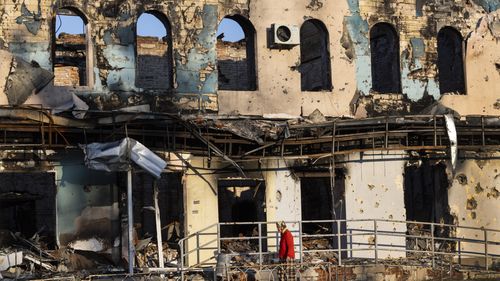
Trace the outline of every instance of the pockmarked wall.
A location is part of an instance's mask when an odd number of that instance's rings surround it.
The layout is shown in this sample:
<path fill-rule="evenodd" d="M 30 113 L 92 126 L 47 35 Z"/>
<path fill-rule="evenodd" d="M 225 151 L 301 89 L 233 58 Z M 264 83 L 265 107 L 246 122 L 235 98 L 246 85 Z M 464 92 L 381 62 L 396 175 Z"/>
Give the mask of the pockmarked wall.
<path fill-rule="evenodd" d="M 458 161 L 455 171 L 448 169 L 448 173 L 450 180 L 450 187 L 448 191 L 450 210 L 456 221 L 459 226 L 479 228 L 475 230 L 471 229 L 459 228 L 456 233 L 457 237 L 474 239 L 483 242 L 485 238 L 491 241 L 498 241 L 500 233 L 493 231 L 486 231 L 489 229 L 500 229 L 500 212 L 498 211 L 500 200 L 500 164 L 499 153 L 480 154 L 468 154 L 469 157 Z M 478 253 L 485 253 L 484 245 L 480 243 L 461 243 L 460 248 L 461 252 Z M 489 254 L 496 255 L 500 254 L 500 247 L 497 245 L 489 245 L 487 250 Z M 473 259 L 469 257 L 466 260 L 473 264 L 477 262 L 484 266 L 484 259 Z"/>
<path fill-rule="evenodd" d="M 357 234 L 368 232 L 368 235 L 354 236 L 346 243 L 353 249 L 368 249 L 363 251 L 352 251 L 353 257 L 375 257 L 374 219 L 385 220 L 393 220 L 406 221 L 406 215 L 404 201 L 404 170 L 407 160 L 405 159 L 407 155 L 404 151 L 382 152 L 373 152 L 349 154 L 345 156 L 346 182 L 345 188 L 346 220 L 367 220 L 365 221 L 351 221 L 347 223 L 347 234 Z M 380 245 L 387 249 L 392 248 L 399 250 L 406 248 L 405 237 L 397 237 L 379 236 L 376 242 Z M 387 231 L 405 235 L 407 229 L 405 223 L 379 222 L 377 228 L 381 231 Z M 398 251 L 378 251 L 378 258 L 391 258 L 405 257 L 405 253 Z"/>
<path fill-rule="evenodd" d="M 276 115 L 289 116 L 308 115 L 317 108 L 326 116 L 350 116 L 361 117 L 388 114 L 415 114 L 437 101 L 463 115 L 474 114 L 497 115 L 500 110 L 497 94 L 499 90 L 498 53 L 499 21 L 497 1 L 446 1 L 438 3 L 417 0 L 407 1 L 356 0 L 328 1 L 296 0 L 276 3 L 267 1 L 240 1 L 220 2 L 209 0 L 187 1 L 121 1 L 103 0 L 90 3 L 71 0 L 50 1 L 46 0 L 26 0 L 21 3 L 1 1 L 0 46 L 29 62 L 33 62 L 48 70 L 53 70 L 53 43 L 55 15 L 58 7 L 75 11 L 87 21 L 88 63 L 89 86 L 71 88 L 94 109 L 106 110 L 148 104 L 153 112 L 218 112 L 222 114 Z M 257 90 L 249 91 L 218 91 L 216 36 L 219 21 L 227 15 L 239 15 L 251 22 L 255 31 L 255 54 Z M 301 91 L 301 46 L 296 46 L 290 49 L 269 49 L 267 31 L 275 23 L 300 27 L 308 19 L 320 20 L 327 29 L 332 89 L 315 92 Z M 136 21 L 143 12 L 152 12 L 164 16 L 171 35 L 173 80 L 171 89 L 144 89 L 137 86 Z M 381 22 L 391 24 L 397 32 L 399 45 L 401 93 L 381 93 L 373 91 L 371 67 L 370 28 Z M 454 93 L 440 93 L 436 34 L 444 27 L 452 27 L 460 33 L 464 40 L 465 96 Z"/>

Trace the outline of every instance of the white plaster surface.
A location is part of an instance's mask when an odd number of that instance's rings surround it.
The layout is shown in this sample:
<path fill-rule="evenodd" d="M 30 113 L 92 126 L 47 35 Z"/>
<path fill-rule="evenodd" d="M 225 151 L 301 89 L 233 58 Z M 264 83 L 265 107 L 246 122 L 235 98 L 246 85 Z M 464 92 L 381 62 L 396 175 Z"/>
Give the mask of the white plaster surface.
<path fill-rule="evenodd" d="M 403 187 L 403 174 L 406 161 L 401 158 L 407 155 L 403 152 L 371 152 L 360 155 L 359 153 L 346 155 L 346 167 L 347 171 L 346 180 L 346 220 L 370 220 L 359 222 L 348 222 L 347 227 L 348 233 L 353 233 L 369 232 L 373 234 L 352 237 L 352 249 L 370 248 L 365 251 L 353 251 L 353 257 L 374 257 L 374 224 L 373 219 L 397 220 L 405 220 L 404 194 Z M 405 248 L 405 239 L 398 237 L 379 236 L 377 243 L 387 248 L 395 247 L 400 250 Z M 377 226 L 379 231 L 384 231 L 406 233 L 406 225 L 399 223 L 381 223 Z M 378 258 L 393 257 L 405 257 L 404 252 L 390 251 L 378 251 Z"/>

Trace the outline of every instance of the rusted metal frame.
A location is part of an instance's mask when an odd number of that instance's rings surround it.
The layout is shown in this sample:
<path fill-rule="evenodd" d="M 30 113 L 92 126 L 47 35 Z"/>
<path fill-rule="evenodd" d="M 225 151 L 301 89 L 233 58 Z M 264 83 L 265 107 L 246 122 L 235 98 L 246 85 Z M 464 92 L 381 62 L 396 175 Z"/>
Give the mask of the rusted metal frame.
<path fill-rule="evenodd" d="M 217 195 L 217 191 L 216 189 L 209 180 L 208 180 L 199 172 L 197 168 L 192 165 L 179 153 L 174 151 L 174 155 L 179 159 L 190 169 L 205 182 L 206 182 L 214 194 L 215 195 Z"/>
<path fill-rule="evenodd" d="M 232 164 L 244 178 L 246 175 L 240 166 L 233 160 L 225 154 L 216 146 L 209 141 L 200 134 L 188 124 L 185 122 L 181 123 L 183 124 L 185 129 L 190 131 L 192 135 L 202 142 L 204 143 L 213 150 L 215 154 Z"/>
<path fill-rule="evenodd" d="M 61 132 L 58 132 L 60 131 L 56 128 L 54 128 L 55 132 L 56 132 L 56 136 L 59 135 L 60 135 L 66 144 L 67 146 L 71 146 L 71 144 L 69 142 Z"/>
<path fill-rule="evenodd" d="M 265 145 L 264 145 L 247 152 L 242 155 L 241 158 L 243 158 L 247 156 L 262 150 L 264 150 L 269 147 L 271 147 L 277 144 L 278 143 L 270 143 Z"/>
<path fill-rule="evenodd" d="M 119 123 L 115 122 L 115 112 L 113 112 L 112 119 L 113 119 L 112 126 L 112 130 L 111 134 L 107 135 L 105 139 L 113 138 L 113 140 L 117 140 L 115 138 L 120 132 L 125 131 L 125 128 L 131 124 L 129 122 L 125 122 L 120 126 L 118 127 L 115 125 Z M 135 116 L 139 115 L 139 113 L 136 113 Z M 156 131 L 159 136 L 159 133 L 160 132 Z M 142 134 L 136 134 L 139 135 L 144 135 Z M 128 127 L 127 130 L 128 132 Z"/>
<path fill-rule="evenodd" d="M 352 135 L 337 135 L 335 139 L 339 142 L 348 141 L 353 141 L 363 139 L 370 139 L 374 137 L 385 137 L 385 132 L 377 132 L 375 133 L 367 133 L 363 134 L 363 133 Z M 331 136 L 327 136 L 329 137 L 324 137 L 313 139 L 302 140 L 298 141 L 292 140 L 288 140 L 284 143 L 287 145 L 295 145 L 302 144 L 306 145 L 310 144 L 310 145 L 322 143 L 326 143 L 331 142 Z M 391 136 L 396 137 L 404 137 L 407 133 L 402 132 L 400 133 L 391 134 Z"/>

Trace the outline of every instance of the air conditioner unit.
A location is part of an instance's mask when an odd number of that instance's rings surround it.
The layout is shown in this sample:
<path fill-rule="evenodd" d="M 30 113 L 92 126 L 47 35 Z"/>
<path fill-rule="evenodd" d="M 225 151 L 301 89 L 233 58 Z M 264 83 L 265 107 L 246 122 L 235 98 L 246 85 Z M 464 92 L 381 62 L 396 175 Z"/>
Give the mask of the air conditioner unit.
<path fill-rule="evenodd" d="M 291 48 L 295 46 L 300 44 L 300 34 L 299 27 L 294 25 L 276 24 L 272 24 L 269 30 L 269 48 Z"/>

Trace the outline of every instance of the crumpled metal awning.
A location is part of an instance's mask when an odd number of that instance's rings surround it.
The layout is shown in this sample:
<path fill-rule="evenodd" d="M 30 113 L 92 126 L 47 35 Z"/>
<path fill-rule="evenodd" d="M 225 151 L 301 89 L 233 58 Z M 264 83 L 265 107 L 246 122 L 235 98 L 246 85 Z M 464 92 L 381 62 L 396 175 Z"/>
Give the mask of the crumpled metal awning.
<path fill-rule="evenodd" d="M 85 155 L 85 162 L 88 167 L 95 170 L 99 170 L 111 172 L 118 171 L 129 171 L 130 163 L 133 162 L 149 173 L 159 179 L 163 170 L 167 164 L 165 161 L 139 142 L 131 138 L 124 138 L 123 140 L 109 143 L 93 143 L 86 145 L 81 145 L 81 147 L 84 151 Z"/>

